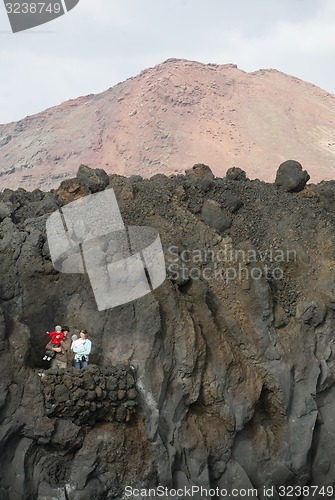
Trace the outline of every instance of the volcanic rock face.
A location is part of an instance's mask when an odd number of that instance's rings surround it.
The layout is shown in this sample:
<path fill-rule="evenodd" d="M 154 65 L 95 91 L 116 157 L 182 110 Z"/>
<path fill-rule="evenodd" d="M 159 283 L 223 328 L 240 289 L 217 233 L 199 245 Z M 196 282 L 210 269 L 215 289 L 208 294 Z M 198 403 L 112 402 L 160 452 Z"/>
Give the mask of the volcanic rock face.
<path fill-rule="evenodd" d="M 149 180 L 111 175 L 107 189 L 113 187 L 126 225 L 152 226 L 159 230 L 166 260 L 167 278 L 154 292 L 130 303 L 99 313 L 87 275 L 57 273 L 52 266 L 45 230 L 47 216 L 66 203 L 95 191 L 104 174 L 81 169 L 80 178 L 66 181 L 54 192 L 5 190 L 1 195 L 0 248 L 1 252 L 0 377 L 0 435 L 1 499 L 125 499 L 125 486 L 149 488 L 159 484 L 169 487 L 197 486 L 227 488 L 257 488 L 261 499 L 264 486 L 304 485 L 325 486 L 334 484 L 335 466 L 333 417 L 335 409 L 335 348 L 333 344 L 335 297 L 334 264 L 335 182 L 326 182 L 289 194 L 273 184 L 248 180 L 240 170 L 226 179 L 211 178 L 207 169 L 197 167 L 197 174 L 167 178 L 160 174 Z M 87 373 L 43 371 L 44 331 L 61 322 L 74 329 L 87 328 L 94 349 Z M 215 221 L 221 216 L 230 218 L 230 224 L 221 226 Z M 215 222 L 204 216 L 209 207 Z M 133 405 L 135 412 L 126 413 Z"/>
<path fill-rule="evenodd" d="M 218 65 L 171 59 L 119 84 L 100 94 L 81 97 L 16 122 L 0 126 L 0 189 L 23 187 L 29 190 L 56 188 L 63 179 L 74 176 L 81 163 L 102 168 L 108 172 L 127 176 L 139 174 L 147 178 L 157 173 L 172 174 L 181 173 L 198 161 L 209 162 L 215 175 L 222 177 L 228 168 L 241 165 L 250 176 L 273 182 L 277 165 L 289 157 L 299 161 L 310 173 L 312 182 L 332 179 L 334 175 L 335 145 L 335 97 L 311 84 L 274 70 L 261 70 L 251 73 L 244 72 L 232 64 Z"/>

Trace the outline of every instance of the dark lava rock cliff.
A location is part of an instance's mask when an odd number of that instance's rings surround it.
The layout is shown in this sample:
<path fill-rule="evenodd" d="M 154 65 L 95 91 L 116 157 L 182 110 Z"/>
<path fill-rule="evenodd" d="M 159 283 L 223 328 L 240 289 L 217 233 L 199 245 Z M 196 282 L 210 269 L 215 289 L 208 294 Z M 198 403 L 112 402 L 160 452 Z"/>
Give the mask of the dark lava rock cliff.
<path fill-rule="evenodd" d="M 1 252 L 0 311 L 0 471 L 0 499 L 41 499 L 125 499 L 125 486 L 147 488 L 162 485 L 167 487 L 258 488 L 258 498 L 264 498 L 263 487 L 317 485 L 332 485 L 335 477 L 334 424 L 335 410 L 335 288 L 334 265 L 335 181 L 299 187 L 300 192 L 288 192 L 274 184 L 248 180 L 241 169 L 232 169 L 225 179 L 215 178 L 207 167 L 198 165 L 183 176 L 168 177 L 158 174 L 148 181 L 138 177 L 126 178 L 82 167 L 77 178 L 63 182 L 57 190 L 48 193 L 4 190 L 0 195 L 0 248 Z M 99 312 L 87 275 L 58 273 L 51 262 L 45 229 L 48 216 L 64 204 L 106 188 L 113 188 L 126 225 L 151 226 L 159 230 L 165 255 L 167 278 L 154 292 L 125 305 Z M 88 370 L 50 370 L 42 360 L 45 343 L 44 331 L 59 323 L 70 325 L 71 331 L 86 327 L 94 346 Z"/>

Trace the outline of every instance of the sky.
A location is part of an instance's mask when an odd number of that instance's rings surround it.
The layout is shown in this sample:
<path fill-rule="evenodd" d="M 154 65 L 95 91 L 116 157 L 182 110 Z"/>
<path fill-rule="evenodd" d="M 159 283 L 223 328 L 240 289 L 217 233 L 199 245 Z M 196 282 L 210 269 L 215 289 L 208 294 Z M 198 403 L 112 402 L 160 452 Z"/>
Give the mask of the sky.
<path fill-rule="evenodd" d="M 80 0 L 78 5 L 64 16 L 36 28 L 12 34 L 4 3 L 0 0 L 0 123 L 7 123 L 31 115 L 69 99 L 92 93 L 99 93 L 130 77 L 135 76 L 144 69 L 160 63 L 169 58 L 181 58 L 207 63 L 225 64 L 232 63 L 247 72 L 267 68 L 273 68 L 312 83 L 335 95 L 335 0 L 221 0 Z"/>

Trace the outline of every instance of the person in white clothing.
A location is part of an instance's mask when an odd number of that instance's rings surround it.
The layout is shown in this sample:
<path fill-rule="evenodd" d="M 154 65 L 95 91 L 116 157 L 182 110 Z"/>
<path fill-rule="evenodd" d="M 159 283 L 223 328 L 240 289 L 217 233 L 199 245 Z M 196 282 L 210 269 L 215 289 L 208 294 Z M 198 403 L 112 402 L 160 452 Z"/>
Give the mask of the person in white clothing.
<path fill-rule="evenodd" d="M 72 343 L 71 348 L 74 353 L 74 368 L 87 368 L 89 360 L 89 356 L 91 352 L 92 344 L 90 340 L 88 339 L 88 335 L 87 330 L 82 329 L 79 333 L 79 338 Z"/>

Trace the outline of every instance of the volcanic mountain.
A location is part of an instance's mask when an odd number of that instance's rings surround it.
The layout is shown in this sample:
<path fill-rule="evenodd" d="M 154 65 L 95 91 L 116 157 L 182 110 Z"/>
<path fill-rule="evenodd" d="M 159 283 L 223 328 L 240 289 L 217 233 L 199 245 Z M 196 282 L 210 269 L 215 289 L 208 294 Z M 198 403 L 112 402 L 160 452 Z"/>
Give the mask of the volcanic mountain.
<path fill-rule="evenodd" d="M 290 499 L 290 492 L 304 491 L 294 499 L 334 499 L 335 442 L 335 180 L 288 192 L 273 184 L 247 179 L 243 172 L 231 168 L 224 179 L 214 178 L 209 168 L 199 166 L 183 175 L 171 176 L 156 175 L 149 179 L 108 175 L 101 169 L 79 168 L 76 178 L 64 180 L 54 191 L 4 190 L 0 195 L 0 500 L 77 500 L 176 499 L 176 489 L 193 493 L 178 494 L 178 498 L 201 500 L 232 498 L 234 489 L 240 499 Z M 112 308 L 112 300 L 131 285 L 142 293 L 137 267 L 132 267 L 116 231 L 97 236 L 112 213 L 108 209 L 95 219 L 88 207 L 96 214 L 107 192 L 116 198 L 126 227 L 154 228 L 159 232 L 166 266 L 166 280 L 150 293 Z M 47 341 L 45 331 L 58 324 L 68 325 L 71 336 L 85 326 L 93 345 L 87 369 L 73 368 L 71 357 L 66 369 L 52 367 L 43 358 Z M 106 310 L 97 310 L 97 293 L 106 298 Z M 141 252 L 150 272 L 155 263 L 148 252 Z M 136 493 L 161 489 L 167 487 L 167 495 Z M 64 227 L 53 216 L 62 208 Z M 87 205 L 84 199 L 93 195 L 99 205 Z M 78 262 L 84 262 L 91 275 L 79 269 Z M 50 241 L 50 231 L 59 238 L 59 245 Z M 200 494 L 196 487 L 221 493 Z"/>
<path fill-rule="evenodd" d="M 108 172 L 129 176 L 137 174 L 147 178 L 159 172 L 169 175 L 183 172 L 195 163 L 203 162 L 209 165 L 216 176 L 223 177 L 230 166 L 240 166 L 250 176 L 272 182 L 279 164 L 286 159 L 298 160 L 310 173 L 312 182 L 331 179 L 334 175 L 335 153 L 335 96 L 309 83 L 272 69 L 262 69 L 248 74 L 233 64 L 205 64 L 185 60 L 169 59 L 161 64 L 143 71 L 137 76 L 120 83 L 100 94 L 80 97 L 16 122 L 0 126 L 0 188 L 50 189 L 57 186 L 61 180 L 74 175 L 81 163 L 103 168 Z"/>

